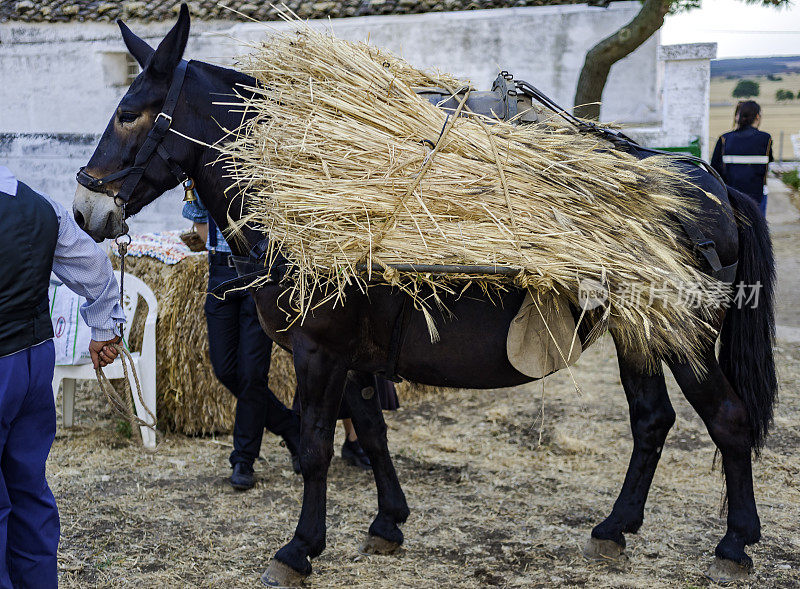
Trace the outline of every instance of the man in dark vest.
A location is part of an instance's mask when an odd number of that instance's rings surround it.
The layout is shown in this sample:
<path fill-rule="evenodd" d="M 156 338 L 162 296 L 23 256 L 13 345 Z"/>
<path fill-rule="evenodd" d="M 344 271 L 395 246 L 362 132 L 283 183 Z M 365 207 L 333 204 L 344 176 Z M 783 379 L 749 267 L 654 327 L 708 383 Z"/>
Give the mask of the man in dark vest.
<path fill-rule="evenodd" d="M 118 352 L 109 344 L 118 341 L 118 325 L 126 319 L 119 303 L 119 292 L 109 259 L 100 247 L 78 227 L 71 215 L 62 205 L 18 182 L 7 168 L 0 166 L 0 329 L 0 505 L 0 588 L 23 587 L 48 589 L 57 587 L 57 548 L 61 529 L 56 504 L 45 478 L 45 463 L 55 435 L 56 418 L 52 385 L 55 355 L 48 300 L 48 288 L 51 269 L 70 289 L 88 299 L 79 311 L 92 329 L 91 357 L 95 367 L 112 363 Z"/>
<path fill-rule="evenodd" d="M 253 465 L 260 452 L 264 428 L 282 437 L 291 454 L 294 470 L 299 474 L 299 417 L 283 405 L 268 387 L 272 342 L 261 327 L 253 298 L 247 291 L 228 293 L 223 300 L 209 293 L 206 298 L 205 306 L 209 343 L 209 355 L 215 375 L 237 399 L 233 436 L 234 449 L 229 457 L 232 473 L 229 482 L 237 490 L 247 490 L 253 487 L 255 482 Z M 183 216 L 193 222 L 195 228 L 205 242 L 209 261 L 209 291 L 226 281 L 238 277 L 231 260 L 231 248 L 201 202 L 197 201 L 184 204 Z"/>

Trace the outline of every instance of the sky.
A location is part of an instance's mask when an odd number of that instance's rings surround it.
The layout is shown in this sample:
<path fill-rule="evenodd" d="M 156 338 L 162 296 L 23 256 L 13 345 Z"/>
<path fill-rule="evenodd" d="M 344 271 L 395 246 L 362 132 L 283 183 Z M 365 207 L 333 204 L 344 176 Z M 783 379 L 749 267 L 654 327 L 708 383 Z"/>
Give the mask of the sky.
<path fill-rule="evenodd" d="M 787 8 L 776 8 L 747 4 L 741 0 L 702 0 L 701 8 L 674 15 L 668 16 L 661 30 L 661 44 L 701 42 L 718 42 L 718 58 L 781 55 L 800 55 L 800 6 L 794 5 Z"/>

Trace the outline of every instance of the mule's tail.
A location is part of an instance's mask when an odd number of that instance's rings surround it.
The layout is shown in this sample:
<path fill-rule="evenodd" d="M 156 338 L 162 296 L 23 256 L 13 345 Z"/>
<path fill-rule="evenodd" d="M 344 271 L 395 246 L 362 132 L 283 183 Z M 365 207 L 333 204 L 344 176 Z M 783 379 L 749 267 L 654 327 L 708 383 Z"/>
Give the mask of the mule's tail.
<path fill-rule="evenodd" d="M 773 353 L 775 331 L 774 314 L 774 293 L 775 269 L 771 238 L 765 218 L 751 198 L 735 189 L 729 188 L 729 199 L 736 213 L 739 243 L 739 257 L 734 289 L 735 298 L 731 307 L 727 310 L 720 334 L 721 342 L 719 361 L 722 371 L 746 406 L 751 424 L 752 448 L 757 454 L 763 445 L 773 417 L 773 409 L 777 396 L 777 381 Z"/>

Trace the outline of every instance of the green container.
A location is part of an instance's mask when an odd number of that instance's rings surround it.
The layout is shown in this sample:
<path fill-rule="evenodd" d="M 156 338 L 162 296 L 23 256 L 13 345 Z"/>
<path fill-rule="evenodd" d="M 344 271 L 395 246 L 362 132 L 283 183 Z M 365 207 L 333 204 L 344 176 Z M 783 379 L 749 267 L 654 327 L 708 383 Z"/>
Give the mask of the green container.
<path fill-rule="evenodd" d="M 701 157 L 701 152 L 699 144 L 699 139 L 696 138 L 686 146 L 662 147 L 656 148 L 661 150 L 671 152 L 675 152 L 688 153 L 696 157 Z"/>

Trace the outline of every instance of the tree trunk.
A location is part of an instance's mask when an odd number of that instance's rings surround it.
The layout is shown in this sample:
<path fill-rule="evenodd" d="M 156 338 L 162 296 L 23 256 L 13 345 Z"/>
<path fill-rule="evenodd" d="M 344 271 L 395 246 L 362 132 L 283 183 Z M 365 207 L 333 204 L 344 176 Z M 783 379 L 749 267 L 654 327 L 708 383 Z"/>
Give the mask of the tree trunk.
<path fill-rule="evenodd" d="M 627 24 L 610 36 L 597 43 L 587 54 L 580 75 L 574 101 L 574 111 L 577 116 L 599 120 L 600 110 L 599 103 L 612 65 L 628 55 L 641 45 L 663 25 L 664 19 L 672 4 L 672 0 L 645 0 L 638 14 Z"/>

